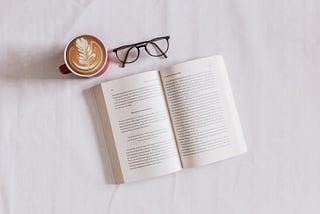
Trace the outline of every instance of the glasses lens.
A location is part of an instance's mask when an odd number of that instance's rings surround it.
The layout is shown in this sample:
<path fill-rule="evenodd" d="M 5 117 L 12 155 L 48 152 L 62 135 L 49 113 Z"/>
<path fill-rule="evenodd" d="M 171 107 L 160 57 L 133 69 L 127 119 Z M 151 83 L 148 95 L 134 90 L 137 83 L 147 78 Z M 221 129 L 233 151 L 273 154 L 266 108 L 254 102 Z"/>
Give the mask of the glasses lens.
<path fill-rule="evenodd" d="M 128 47 L 122 48 L 117 50 L 117 56 L 119 60 L 123 62 L 128 63 L 134 62 L 138 58 L 139 54 L 139 51 L 137 47 L 131 46 L 132 47 Z"/>
<path fill-rule="evenodd" d="M 147 51 L 150 55 L 155 56 L 161 56 L 165 53 L 166 53 L 169 47 L 169 44 L 167 39 L 163 38 L 161 39 L 157 39 L 151 40 L 151 41 L 147 43 L 146 48 Z"/>

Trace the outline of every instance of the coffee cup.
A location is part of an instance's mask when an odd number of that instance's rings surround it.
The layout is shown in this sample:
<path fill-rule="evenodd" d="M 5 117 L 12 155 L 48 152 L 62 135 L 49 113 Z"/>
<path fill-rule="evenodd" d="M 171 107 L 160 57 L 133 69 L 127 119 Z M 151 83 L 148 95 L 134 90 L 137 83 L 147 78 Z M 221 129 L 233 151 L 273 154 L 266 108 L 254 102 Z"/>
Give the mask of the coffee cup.
<path fill-rule="evenodd" d="M 59 69 L 62 74 L 68 74 L 72 73 L 80 77 L 93 77 L 98 76 L 104 73 L 107 69 L 109 64 L 109 60 L 108 53 L 106 47 L 102 41 L 96 37 L 91 35 L 81 35 L 75 37 L 69 41 L 65 48 L 64 53 L 64 60 L 65 64 L 61 65 Z"/>

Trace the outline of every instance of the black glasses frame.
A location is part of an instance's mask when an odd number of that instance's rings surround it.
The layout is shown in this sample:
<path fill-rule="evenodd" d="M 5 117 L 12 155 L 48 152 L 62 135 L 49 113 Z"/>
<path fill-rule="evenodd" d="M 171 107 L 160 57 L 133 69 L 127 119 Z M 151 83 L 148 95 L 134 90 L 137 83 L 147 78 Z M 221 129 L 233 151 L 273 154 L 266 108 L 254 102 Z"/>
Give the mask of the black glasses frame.
<path fill-rule="evenodd" d="M 144 48 L 145 50 L 150 56 L 155 57 L 159 57 L 163 56 L 163 57 L 167 58 L 167 56 L 166 54 L 169 48 L 169 40 L 170 36 L 164 36 L 162 37 L 157 37 L 150 40 L 132 44 L 121 46 L 115 49 L 113 49 L 113 51 L 118 59 L 122 64 L 121 67 L 125 67 L 125 64 L 133 63 L 133 62 L 137 61 L 140 55 L 140 48 Z M 127 56 L 128 58 L 129 52 L 134 48 L 136 48 L 138 53 L 136 58 L 135 59 L 131 61 L 127 61 Z M 167 43 L 167 47 L 166 50 L 162 50 L 155 42 L 160 40 L 164 40 L 165 39 Z M 155 55 L 156 54 L 151 54 L 147 47 L 148 44 L 152 44 L 159 52 L 159 54 Z M 118 55 L 118 51 L 122 49 L 128 49 L 125 55 L 125 57 L 123 61 Z"/>

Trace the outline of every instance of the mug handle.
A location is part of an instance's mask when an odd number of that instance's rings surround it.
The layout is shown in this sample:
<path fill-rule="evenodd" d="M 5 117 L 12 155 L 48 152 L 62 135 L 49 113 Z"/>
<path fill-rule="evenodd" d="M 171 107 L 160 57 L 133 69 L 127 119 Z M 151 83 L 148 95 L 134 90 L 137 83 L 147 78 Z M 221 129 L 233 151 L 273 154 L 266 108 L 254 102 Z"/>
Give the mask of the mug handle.
<path fill-rule="evenodd" d="M 59 68 L 60 72 L 63 74 L 68 74 L 72 73 L 68 68 L 66 65 L 67 64 L 62 64 L 64 65 L 60 65 Z"/>

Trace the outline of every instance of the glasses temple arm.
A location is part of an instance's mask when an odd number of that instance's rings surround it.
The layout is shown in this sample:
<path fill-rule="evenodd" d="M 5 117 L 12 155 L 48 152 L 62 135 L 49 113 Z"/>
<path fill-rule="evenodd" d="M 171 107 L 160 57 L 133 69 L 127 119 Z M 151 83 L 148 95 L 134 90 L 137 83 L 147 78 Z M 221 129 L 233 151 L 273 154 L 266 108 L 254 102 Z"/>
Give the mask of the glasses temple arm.
<path fill-rule="evenodd" d="M 158 50 L 159 51 L 160 51 L 162 55 L 166 58 L 167 58 L 167 56 L 161 49 L 157 44 L 151 41 L 149 42 L 154 45 Z"/>
<path fill-rule="evenodd" d="M 132 48 L 134 48 L 135 47 L 131 47 L 131 48 L 129 48 L 122 63 L 122 66 L 120 67 L 124 68 L 125 66 L 126 61 L 129 53 Z"/>

